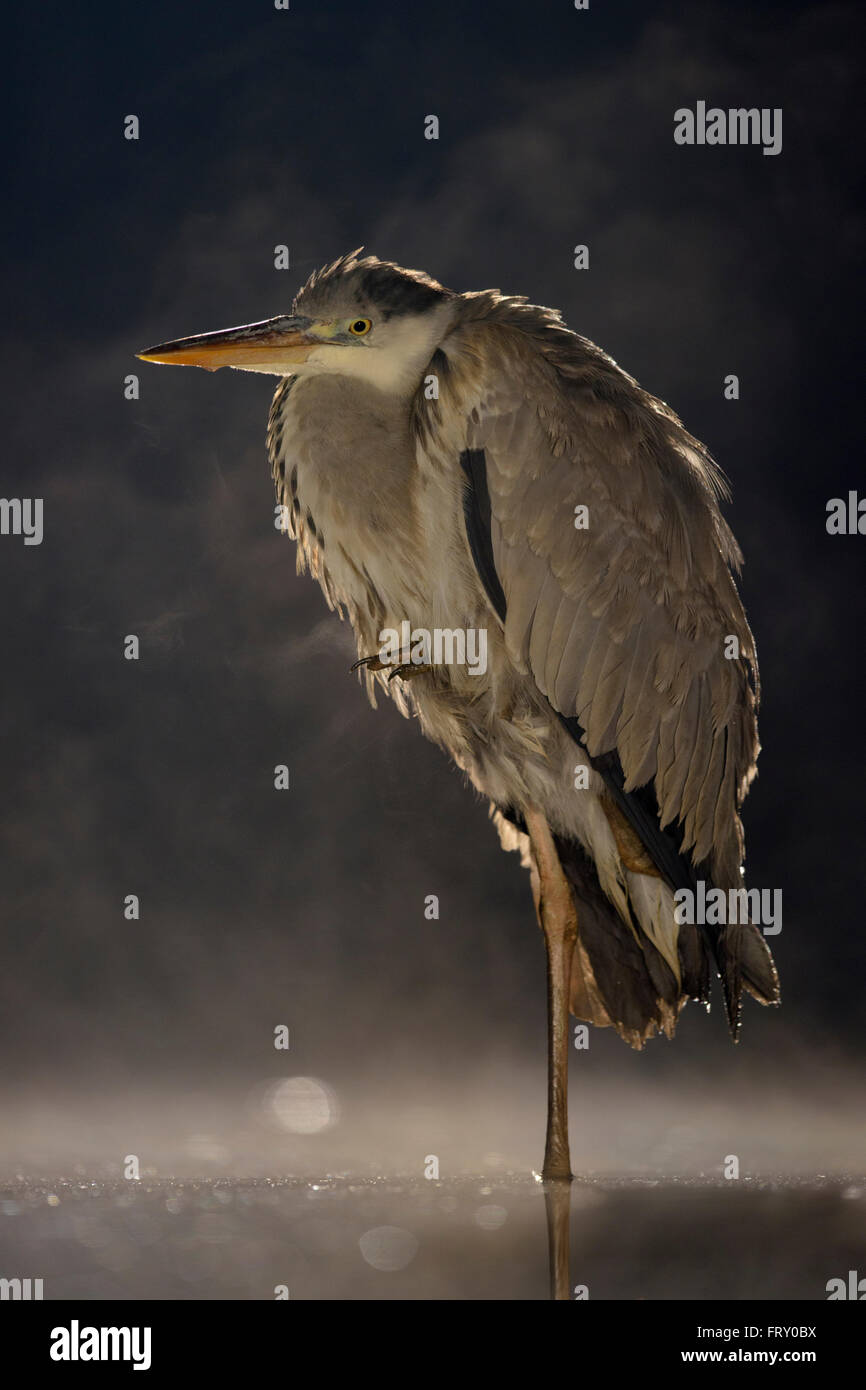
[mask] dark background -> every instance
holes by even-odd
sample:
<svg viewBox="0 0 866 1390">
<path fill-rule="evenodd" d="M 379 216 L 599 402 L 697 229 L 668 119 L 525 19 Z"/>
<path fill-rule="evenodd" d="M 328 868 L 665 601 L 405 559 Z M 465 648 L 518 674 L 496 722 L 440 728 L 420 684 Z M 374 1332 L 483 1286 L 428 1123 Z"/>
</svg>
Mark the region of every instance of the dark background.
<svg viewBox="0 0 866 1390">
<path fill-rule="evenodd" d="M 837 1170 L 862 1164 L 863 844 L 862 538 L 826 535 L 826 500 L 865 486 L 862 464 L 861 306 L 855 301 L 864 237 L 857 201 L 856 53 L 864 25 L 855 5 L 615 4 L 343 4 L 293 0 L 289 11 L 238 3 L 21 7 L 7 58 L 9 192 L 3 224 L 5 438 L 1 494 L 45 498 L 44 544 L 0 537 L 3 948 L 0 975 L 4 1168 L 116 1170 L 129 1151 L 158 1172 L 421 1168 L 429 1152 L 448 1170 L 538 1163 L 544 1114 L 544 957 L 525 877 L 448 761 L 388 704 L 373 713 L 348 669 L 355 648 L 275 528 L 263 435 L 273 379 L 161 370 L 134 360 L 145 344 L 283 313 L 311 269 L 360 244 L 464 290 L 496 286 L 553 306 L 679 412 L 727 471 L 735 493 L 728 514 L 747 558 L 741 587 L 762 660 L 762 757 L 745 813 L 750 884 L 784 890 L 784 931 L 772 941 L 783 981 L 782 1011 L 747 1006 L 741 1045 L 730 1047 L 720 1010 L 686 1009 L 676 1042 L 654 1041 L 640 1057 L 603 1031 L 571 1061 L 574 1162 L 585 1169 L 717 1172 L 727 1152 L 752 1169 Z M 672 113 L 695 104 L 784 108 L 783 149 L 676 147 Z M 261 1086 L 295 1074 L 319 1079 L 333 1124 L 315 1137 L 283 1133 Z M 273 790 L 273 766 L 290 765 L 291 791 Z M 291 1053 L 274 1052 L 273 1028 L 291 1027 Z M 572 269 L 574 244 L 590 245 L 590 271 Z M 123 660 L 125 634 L 140 635 L 141 660 Z M 141 921 L 123 919 L 126 894 L 140 894 Z M 275 244 L 289 244 L 292 270 L 274 270 Z M 726 374 L 740 376 L 740 401 L 723 400 Z M 140 375 L 141 400 L 123 399 L 128 372 Z M 422 138 L 427 113 L 440 116 L 439 142 Z M 424 897 L 439 894 L 440 921 L 424 920 Z M 138 143 L 122 136 L 127 113 L 141 118 Z"/>
</svg>

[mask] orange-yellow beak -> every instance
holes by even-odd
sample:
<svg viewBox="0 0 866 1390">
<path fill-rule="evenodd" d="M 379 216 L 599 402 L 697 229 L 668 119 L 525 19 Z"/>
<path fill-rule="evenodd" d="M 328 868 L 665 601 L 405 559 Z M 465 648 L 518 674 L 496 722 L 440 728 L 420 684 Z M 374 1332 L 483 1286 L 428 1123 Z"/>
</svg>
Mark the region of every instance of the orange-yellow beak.
<svg viewBox="0 0 866 1390">
<path fill-rule="evenodd" d="M 141 360 L 171 365 L 194 365 L 213 371 L 225 366 L 274 374 L 289 374 L 293 364 L 304 361 L 315 347 L 322 345 L 322 339 L 309 335 L 308 330 L 312 321 L 303 317 L 283 316 L 252 324 L 167 342 L 147 349 L 137 355 Z"/>
</svg>

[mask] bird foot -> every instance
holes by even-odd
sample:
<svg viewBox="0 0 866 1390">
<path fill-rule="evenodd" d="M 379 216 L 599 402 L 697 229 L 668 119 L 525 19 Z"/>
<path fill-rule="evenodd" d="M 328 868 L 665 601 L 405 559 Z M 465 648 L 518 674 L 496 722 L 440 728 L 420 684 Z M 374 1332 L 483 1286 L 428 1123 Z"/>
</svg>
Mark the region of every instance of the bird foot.
<svg viewBox="0 0 866 1390">
<path fill-rule="evenodd" d="M 431 672 L 434 668 L 428 664 L 415 663 L 411 661 L 402 661 L 395 663 L 382 662 L 377 653 L 370 656 L 362 657 L 351 666 L 350 671 L 354 671 L 362 667 L 373 672 L 389 670 L 388 683 L 398 677 L 405 681 L 413 680 L 418 674 Z"/>
</svg>

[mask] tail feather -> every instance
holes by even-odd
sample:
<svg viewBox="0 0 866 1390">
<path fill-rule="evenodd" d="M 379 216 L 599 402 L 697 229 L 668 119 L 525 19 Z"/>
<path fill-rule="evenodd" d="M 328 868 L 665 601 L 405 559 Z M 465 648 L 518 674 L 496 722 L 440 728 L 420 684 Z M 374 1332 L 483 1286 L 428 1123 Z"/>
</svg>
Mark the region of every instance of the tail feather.
<svg viewBox="0 0 866 1390">
<path fill-rule="evenodd" d="M 710 995 L 710 958 L 703 939 L 697 927 L 685 924 L 680 926 L 678 937 L 678 950 L 683 991 L 691 999 L 702 1002 L 708 1002 Z"/>
<path fill-rule="evenodd" d="M 729 981 L 736 1016 L 731 1028 L 735 1031 L 739 1020 L 740 998 L 743 988 L 762 1004 L 773 1005 L 779 1003 L 779 979 L 772 956 L 758 927 L 751 923 L 731 923 L 726 927 L 722 940 L 722 964 L 724 968 L 723 978 Z"/>
<path fill-rule="evenodd" d="M 764 1005 L 779 1003 L 779 982 L 772 956 L 758 928 L 751 924 L 729 924 L 710 933 L 692 924 L 680 924 L 676 934 L 676 960 L 665 933 L 651 927 L 664 955 L 641 924 L 640 916 L 646 917 L 646 904 L 640 904 L 640 915 L 628 904 L 629 919 L 625 920 L 601 886 L 594 861 L 576 840 L 554 835 L 559 860 L 574 894 L 578 920 L 578 941 L 573 960 L 571 986 L 571 1011 L 575 1017 L 600 1027 L 611 1027 L 637 1051 L 657 1032 L 672 1038 L 680 1011 L 688 999 L 708 1003 L 713 969 L 719 973 L 731 1035 L 736 1042 L 743 989 Z M 525 867 L 529 867 L 529 844 L 523 819 L 514 809 L 490 806 L 504 850 L 520 850 Z M 664 887 L 673 914 L 673 894 L 668 884 Z M 700 865 L 699 875 L 709 877 L 706 866 Z"/>
<path fill-rule="evenodd" d="M 694 925 L 680 924 L 676 942 L 679 979 L 634 912 L 626 923 L 601 888 L 593 861 L 577 841 L 555 837 L 558 856 L 575 895 L 581 951 L 576 952 L 572 975 L 572 1013 L 599 1026 L 613 1026 L 622 1038 L 639 1051 L 647 1039 L 659 1032 L 672 1038 L 680 1011 L 688 998 L 707 1003 L 710 993 L 711 967 L 718 967 L 730 1030 L 736 1041 L 742 989 L 766 1005 L 779 1003 L 778 979 L 772 957 L 759 930 L 753 925 L 730 924 L 720 933 L 716 952 L 712 956 L 705 935 Z"/>
<path fill-rule="evenodd" d="M 747 930 L 743 941 L 742 964 L 742 975 L 744 988 L 758 1001 L 766 1005 L 777 1005 L 780 1001 L 780 987 L 778 975 L 772 955 L 761 933 L 751 925 Z"/>
</svg>

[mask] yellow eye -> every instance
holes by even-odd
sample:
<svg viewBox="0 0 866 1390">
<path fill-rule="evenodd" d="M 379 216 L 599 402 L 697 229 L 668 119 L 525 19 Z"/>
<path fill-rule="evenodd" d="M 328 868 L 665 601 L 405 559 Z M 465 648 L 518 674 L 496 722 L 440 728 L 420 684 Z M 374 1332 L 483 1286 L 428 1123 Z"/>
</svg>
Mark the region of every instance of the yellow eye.
<svg viewBox="0 0 866 1390">
<path fill-rule="evenodd" d="M 372 326 L 371 320 L 364 318 L 358 318 L 349 325 L 349 332 L 356 336 L 362 336 L 369 332 Z"/>
</svg>

